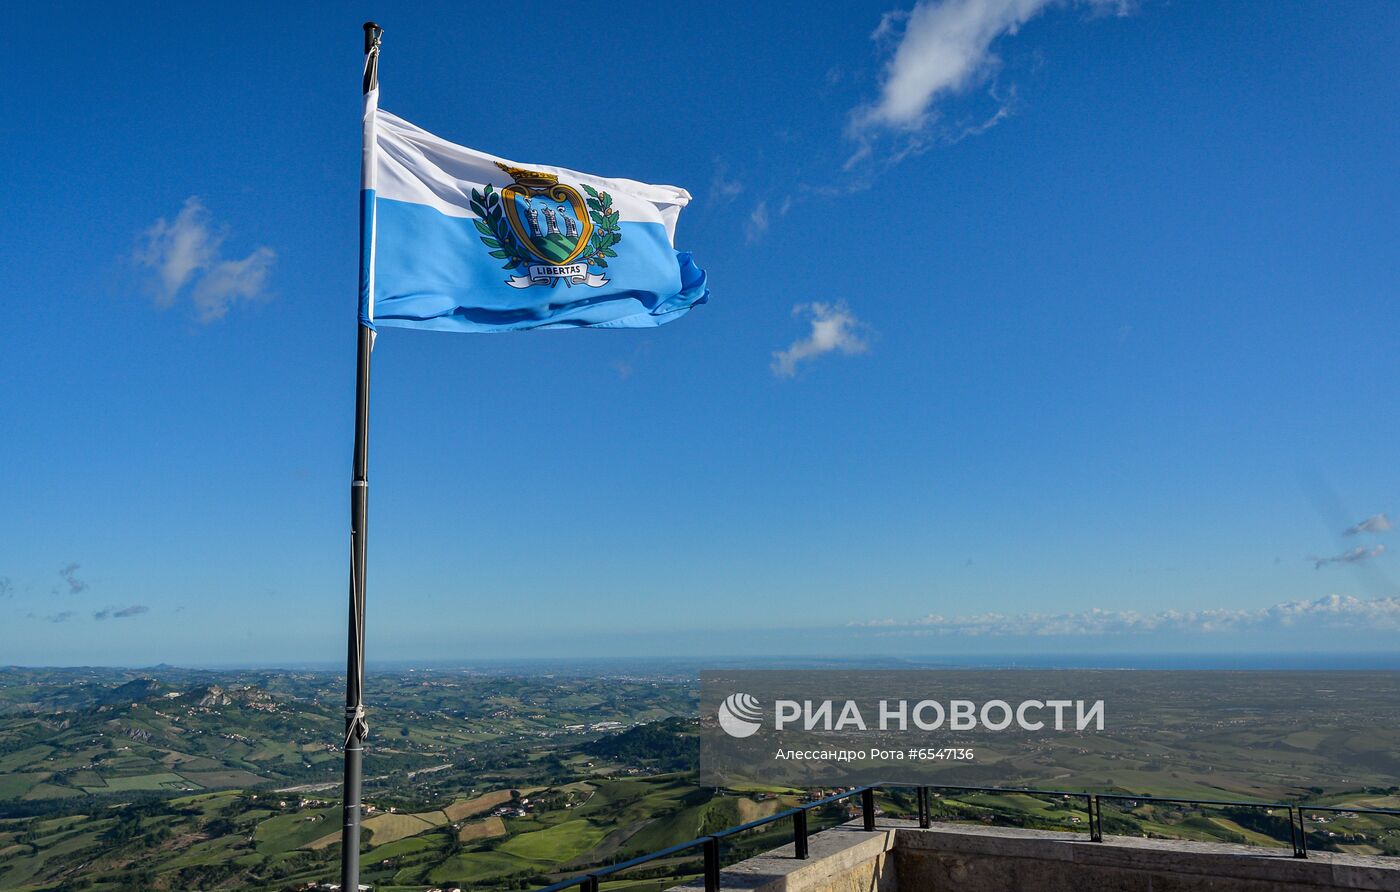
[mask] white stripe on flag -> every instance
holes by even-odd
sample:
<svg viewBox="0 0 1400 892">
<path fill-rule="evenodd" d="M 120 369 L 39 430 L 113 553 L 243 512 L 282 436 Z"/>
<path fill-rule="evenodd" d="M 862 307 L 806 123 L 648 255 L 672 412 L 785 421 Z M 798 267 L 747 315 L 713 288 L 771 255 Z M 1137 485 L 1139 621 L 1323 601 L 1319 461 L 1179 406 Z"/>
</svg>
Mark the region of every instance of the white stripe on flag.
<svg viewBox="0 0 1400 892">
<path fill-rule="evenodd" d="M 496 163 L 559 175 L 560 181 L 573 185 L 584 183 L 611 194 L 616 209 L 626 221 L 662 223 L 672 243 L 679 212 L 692 198 L 686 190 L 673 186 L 648 184 L 628 179 L 600 177 L 550 165 L 519 164 L 449 142 L 380 109 L 375 116 L 377 169 L 374 189 L 381 198 L 429 206 L 449 217 L 475 218 L 470 206 L 471 189 L 483 189 L 485 184 L 508 185 L 512 179 Z"/>
</svg>

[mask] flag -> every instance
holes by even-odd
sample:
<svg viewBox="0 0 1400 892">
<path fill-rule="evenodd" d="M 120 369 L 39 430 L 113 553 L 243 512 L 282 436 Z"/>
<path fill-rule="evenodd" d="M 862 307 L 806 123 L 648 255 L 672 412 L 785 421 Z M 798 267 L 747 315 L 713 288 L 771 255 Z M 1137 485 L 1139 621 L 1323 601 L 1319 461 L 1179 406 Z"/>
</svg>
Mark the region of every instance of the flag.
<svg viewBox="0 0 1400 892">
<path fill-rule="evenodd" d="M 682 188 L 586 174 L 555 166 L 515 163 L 449 142 L 377 107 L 376 90 L 366 96 L 362 214 L 363 260 L 360 318 L 363 325 L 475 332 L 574 327 L 644 328 L 671 322 L 708 298 L 705 273 L 673 245 L 676 222 L 691 196 Z"/>
</svg>

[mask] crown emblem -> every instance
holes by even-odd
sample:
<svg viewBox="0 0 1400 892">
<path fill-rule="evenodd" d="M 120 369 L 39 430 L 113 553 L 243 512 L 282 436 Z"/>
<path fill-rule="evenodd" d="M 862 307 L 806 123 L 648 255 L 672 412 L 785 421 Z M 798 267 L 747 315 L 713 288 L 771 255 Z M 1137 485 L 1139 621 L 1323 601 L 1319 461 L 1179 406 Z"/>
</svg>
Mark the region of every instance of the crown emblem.
<svg viewBox="0 0 1400 892">
<path fill-rule="evenodd" d="M 498 167 L 512 177 L 517 184 L 532 192 L 546 190 L 558 183 L 557 175 L 512 166 L 499 162 L 495 162 Z"/>
</svg>

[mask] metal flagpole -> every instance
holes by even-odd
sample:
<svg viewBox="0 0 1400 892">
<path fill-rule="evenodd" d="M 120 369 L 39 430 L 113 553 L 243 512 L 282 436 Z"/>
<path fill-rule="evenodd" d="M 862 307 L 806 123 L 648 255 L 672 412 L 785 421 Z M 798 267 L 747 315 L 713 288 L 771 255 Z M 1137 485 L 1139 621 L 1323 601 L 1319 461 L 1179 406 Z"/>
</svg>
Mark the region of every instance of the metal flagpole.
<svg viewBox="0 0 1400 892">
<path fill-rule="evenodd" d="M 365 588 L 367 497 L 367 441 L 369 414 L 370 361 L 374 333 L 362 319 L 358 327 L 355 422 L 352 481 L 350 493 L 351 541 L 345 723 L 341 889 L 347 892 L 358 891 L 362 769 L 365 739 L 368 731 L 363 703 Z M 365 60 L 362 91 L 366 98 L 363 168 L 373 165 L 373 139 L 370 94 L 378 88 L 377 73 L 381 28 L 371 21 L 363 24 Z M 372 282 L 373 214 L 372 194 L 362 188 L 361 204 L 360 287 L 362 296 L 367 295 Z M 362 185 L 368 187 L 372 180 L 372 169 L 362 170 Z"/>
</svg>

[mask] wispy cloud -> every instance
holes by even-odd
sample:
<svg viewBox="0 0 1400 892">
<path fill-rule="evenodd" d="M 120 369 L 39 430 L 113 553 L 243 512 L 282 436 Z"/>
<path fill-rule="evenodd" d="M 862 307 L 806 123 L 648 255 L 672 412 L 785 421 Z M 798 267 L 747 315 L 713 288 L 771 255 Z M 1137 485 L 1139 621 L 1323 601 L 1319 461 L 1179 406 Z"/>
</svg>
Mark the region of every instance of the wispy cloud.
<svg viewBox="0 0 1400 892">
<path fill-rule="evenodd" d="M 1383 533 L 1392 530 L 1393 526 L 1387 514 L 1380 513 L 1366 519 L 1346 529 L 1343 534 L 1349 536 L 1365 533 Z"/>
<path fill-rule="evenodd" d="M 192 303 L 199 321 L 208 323 L 224 317 L 231 306 L 239 301 L 265 300 L 267 283 L 276 255 L 270 247 L 259 246 L 242 259 L 227 259 L 221 256 L 225 233 L 213 226 L 209 212 L 197 196 L 190 196 L 172 221 L 161 217 L 144 232 L 132 258 L 137 265 L 149 271 L 151 289 L 157 306 L 170 308 L 190 285 Z"/>
<path fill-rule="evenodd" d="M 715 201 L 722 202 L 735 198 L 744 191 L 744 184 L 736 178 L 731 178 L 728 174 L 728 166 L 724 161 L 720 160 L 715 163 L 715 170 L 710 187 L 710 193 Z"/>
<path fill-rule="evenodd" d="M 996 0 L 919 0 L 911 10 L 885 13 L 871 37 L 887 56 L 878 98 L 853 110 L 848 129 L 859 145 L 847 168 L 871 155 L 873 142 L 879 135 L 892 132 L 903 137 L 897 154 L 902 156 L 922 150 L 940 137 L 929 130 L 942 120 L 941 102 L 993 83 L 1001 63 L 993 48 L 998 38 L 1016 34 L 1022 26 L 1051 6 L 1084 5 L 1094 10 L 1127 14 L 1131 4 L 1126 0 Z M 996 106 L 995 112 L 978 116 L 974 122 L 950 126 L 941 138 L 954 140 L 987 130 L 1010 114 L 1015 91 L 988 91 Z"/>
<path fill-rule="evenodd" d="M 52 623 L 65 623 L 75 615 L 74 611 L 68 610 L 59 612 L 55 614 L 43 617 L 44 621 Z"/>
<path fill-rule="evenodd" d="M 1371 547 L 1359 546 L 1342 553 L 1328 557 L 1312 558 L 1316 569 L 1327 565 L 1340 563 L 1349 564 L 1359 563 L 1379 556 L 1384 553 L 1386 549 L 1384 545 L 1376 545 Z"/>
<path fill-rule="evenodd" d="M 745 226 L 746 242 L 751 243 L 756 241 L 766 233 L 770 226 L 770 220 L 767 201 L 762 199 L 754 207 Z"/>
<path fill-rule="evenodd" d="M 69 563 L 60 569 L 58 574 L 63 581 L 68 585 L 68 594 L 77 594 L 81 593 L 89 588 L 88 583 L 75 575 L 80 568 L 80 565 L 76 563 Z"/>
<path fill-rule="evenodd" d="M 144 605 L 133 605 L 125 608 L 118 608 L 110 607 L 94 612 L 93 616 L 94 620 L 104 620 L 110 618 L 123 618 L 135 616 L 149 612 L 149 608 Z"/>
<path fill-rule="evenodd" d="M 868 326 L 857 318 L 842 300 L 832 303 L 816 302 L 795 305 L 792 315 L 809 320 L 810 329 L 806 337 L 793 341 L 786 349 L 773 352 L 771 368 L 777 377 L 793 377 L 799 364 L 834 351 L 849 355 L 866 352 L 870 347 L 867 338 Z"/>
<path fill-rule="evenodd" d="M 0 577 L 0 598 L 7 598 L 13 595 L 14 588 L 11 580 L 8 576 Z"/>
<path fill-rule="evenodd" d="M 880 620 L 852 623 L 854 627 L 874 629 L 900 635 L 990 637 L 1035 637 L 1155 634 L 1170 632 L 1208 634 L 1303 627 L 1339 630 L 1400 630 L 1400 597 L 1385 597 L 1366 600 L 1347 595 L 1332 594 L 1310 601 L 1296 601 L 1254 609 L 1216 609 L 1200 611 L 1164 611 L 1147 613 L 1101 609 L 1057 614 L 1022 613 L 1012 614 L 988 613 L 964 616 L 931 615 L 911 620 Z"/>
</svg>

